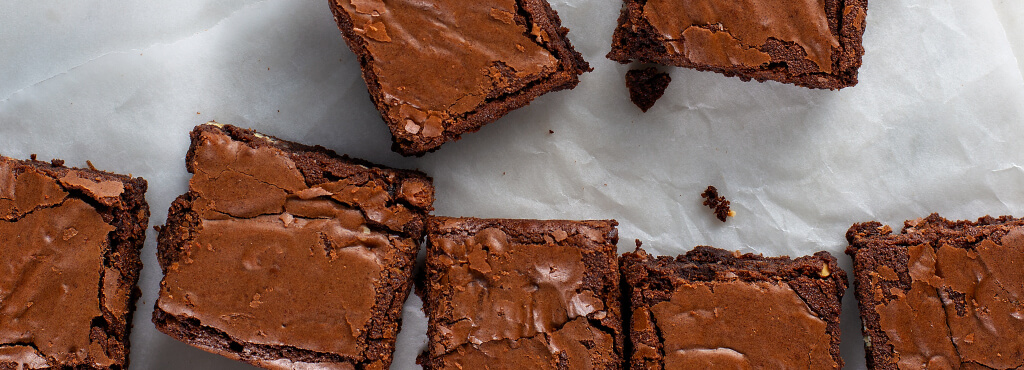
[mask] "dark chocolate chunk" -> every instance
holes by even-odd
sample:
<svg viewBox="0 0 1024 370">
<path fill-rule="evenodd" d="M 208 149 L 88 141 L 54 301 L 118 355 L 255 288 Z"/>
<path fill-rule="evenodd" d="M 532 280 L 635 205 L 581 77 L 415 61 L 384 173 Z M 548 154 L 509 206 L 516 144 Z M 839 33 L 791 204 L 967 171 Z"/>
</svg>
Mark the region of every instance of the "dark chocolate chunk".
<svg viewBox="0 0 1024 370">
<path fill-rule="evenodd" d="M 734 215 L 734 212 L 730 208 L 730 202 L 724 197 L 719 195 L 717 189 L 713 186 L 709 186 L 700 196 L 705 199 L 702 204 L 713 210 L 716 216 L 720 221 L 724 222 L 728 219 L 726 218 Z"/>
<path fill-rule="evenodd" d="M 616 221 L 572 221 L 451 218 L 436 217 L 429 220 L 424 308 L 429 320 L 427 349 L 418 359 L 425 369 L 484 368 L 494 364 L 506 364 L 507 368 L 540 369 L 621 369 L 623 341 L 619 299 L 619 277 L 616 262 Z"/>
<path fill-rule="evenodd" d="M 846 251 L 854 259 L 855 290 L 862 317 L 867 362 L 870 369 L 927 368 L 965 368 L 1014 369 L 1024 367 L 1024 245 L 1024 219 L 983 217 L 976 222 L 946 220 L 935 213 L 926 218 L 906 221 L 901 233 L 893 234 L 892 229 L 877 222 L 854 224 L 846 234 L 851 246 Z"/>
<path fill-rule="evenodd" d="M 841 299 L 847 286 L 845 272 L 838 267 L 835 258 L 825 252 L 795 259 L 736 253 L 699 245 L 689 252 L 674 258 L 665 256 L 654 258 L 638 247 L 635 252 L 622 254 L 620 265 L 626 294 L 631 351 L 628 355 L 630 368 L 645 369 L 704 368 L 769 369 L 839 369 L 844 365 L 839 353 Z"/>
<path fill-rule="evenodd" d="M 654 105 L 656 101 L 662 97 L 667 87 L 672 80 L 668 73 L 660 72 L 655 67 L 649 67 L 644 69 L 631 70 L 626 73 L 626 85 L 629 91 L 630 96 L 630 100 L 644 112 L 648 111 Z"/>
<path fill-rule="evenodd" d="M 558 15 L 545 0 L 488 0 L 484 1 L 446 0 L 413 1 L 409 0 L 328 0 L 346 42 L 358 57 L 371 98 L 392 132 L 394 142 L 393 150 L 405 155 L 420 155 L 437 149 L 445 142 L 457 140 L 465 133 L 474 132 L 512 110 L 526 105 L 535 98 L 548 92 L 574 88 L 578 83 L 580 74 L 590 70 L 589 65 L 572 46 L 566 36 L 568 29 L 561 27 Z"/>
<path fill-rule="evenodd" d="M 745 81 L 752 79 L 760 81 L 773 80 L 811 88 L 838 89 L 855 85 L 863 51 L 861 43 L 865 25 L 867 0 L 825 0 L 818 2 L 744 0 L 724 2 L 713 0 L 624 0 L 625 5 L 613 36 L 612 49 L 606 57 L 622 63 L 640 62 L 685 67 L 739 77 Z"/>
<path fill-rule="evenodd" d="M 188 192 L 174 202 L 158 240 L 158 257 L 164 274 L 153 320 L 159 330 L 198 348 L 263 367 L 288 368 L 319 367 L 342 368 L 387 368 L 391 362 L 402 308 L 410 287 L 412 266 L 422 237 L 425 219 L 434 199 L 431 179 L 420 172 L 390 169 L 341 156 L 323 148 L 296 144 L 228 125 L 206 124 L 194 128 L 186 168 L 193 173 Z"/>
<path fill-rule="evenodd" d="M 130 330 L 135 303 L 140 294 L 136 286 L 142 266 L 140 255 L 148 225 L 149 210 L 145 198 L 148 183 L 143 179 L 94 170 L 63 167 L 63 161 L 20 161 L 0 156 L 0 260 L 3 265 L 0 280 L 0 368 L 27 369 L 57 368 L 96 369 L 123 369 L 128 367 Z"/>
</svg>

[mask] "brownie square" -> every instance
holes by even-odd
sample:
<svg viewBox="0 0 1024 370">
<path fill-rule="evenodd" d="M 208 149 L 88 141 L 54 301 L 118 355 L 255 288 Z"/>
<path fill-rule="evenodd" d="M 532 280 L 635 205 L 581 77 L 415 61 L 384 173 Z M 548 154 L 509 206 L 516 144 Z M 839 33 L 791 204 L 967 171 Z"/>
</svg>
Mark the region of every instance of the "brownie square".
<svg viewBox="0 0 1024 370">
<path fill-rule="evenodd" d="M 423 234 L 425 218 L 433 203 L 433 181 L 421 172 L 390 169 L 342 156 L 323 148 L 300 145 L 232 126 L 210 123 L 198 126 L 191 132 L 192 144 L 186 158 L 187 170 L 193 174 L 187 192 L 172 203 L 166 225 L 159 229 L 158 258 L 164 274 L 153 317 L 157 328 L 170 336 L 206 351 L 266 368 L 293 368 L 384 369 L 391 363 L 402 307 L 411 287 L 411 272 Z"/>
<path fill-rule="evenodd" d="M 145 197 L 147 183 L 144 179 L 95 170 L 63 167 L 63 161 L 54 160 L 50 163 L 32 160 L 22 161 L 0 156 L 0 369 L 74 368 L 79 369 L 126 369 L 129 361 L 129 337 L 135 303 L 141 293 L 136 286 L 142 266 L 140 255 L 148 225 L 149 210 Z"/>
<path fill-rule="evenodd" d="M 620 260 L 629 313 L 627 322 L 632 346 L 629 361 L 631 368 L 654 369 L 700 369 L 704 368 L 741 369 L 840 369 L 844 364 L 839 352 L 841 299 L 847 286 L 845 272 L 837 266 L 835 258 L 825 251 L 795 259 L 738 253 L 705 246 L 699 246 L 684 255 L 653 257 L 641 249 L 623 255 Z"/>
<path fill-rule="evenodd" d="M 812 88 L 837 89 L 856 85 L 863 52 L 862 37 L 864 31 L 867 0 L 776 1 L 662 0 L 625 0 L 618 26 L 613 35 L 612 49 L 607 57 L 620 63 L 641 62 L 685 67 L 739 77 L 745 81 L 752 79 L 762 82 L 770 80 Z"/>
<path fill-rule="evenodd" d="M 559 17 L 545 0 L 329 0 L 330 6 L 344 38 L 359 60 L 371 98 L 393 135 L 393 150 L 405 155 L 419 155 L 435 150 L 445 142 L 457 140 L 465 133 L 472 132 L 548 92 L 573 88 L 579 83 L 578 75 L 592 69 L 566 38 L 568 29 L 561 26 Z"/>
<path fill-rule="evenodd" d="M 427 349 L 417 361 L 426 369 L 516 368 L 527 369 L 621 369 L 623 339 L 621 327 L 619 277 L 616 262 L 617 224 L 614 220 L 592 221 L 521 220 L 431 217 L 427 225 L 427 246 L 424 309 L 429 320 Z"/>
<path fill-rule="evenodd" d="M 893 234 L 892 229 L 877 222 L 858 223 L 852 226 L 846 235 L 850 245 L 846 251 L 854 260 L 855 291 L 862 319 L 867 363 L 870 369 L 926 368 L 931 369 L 1015 369 L 1024 367 L 1024 220 L 1005 216 L 998 218 L 984 217 L 975 222 L 946 220 L 935 213 L 926 218 L 906 221 L 901 233 Z"/>
</svg>

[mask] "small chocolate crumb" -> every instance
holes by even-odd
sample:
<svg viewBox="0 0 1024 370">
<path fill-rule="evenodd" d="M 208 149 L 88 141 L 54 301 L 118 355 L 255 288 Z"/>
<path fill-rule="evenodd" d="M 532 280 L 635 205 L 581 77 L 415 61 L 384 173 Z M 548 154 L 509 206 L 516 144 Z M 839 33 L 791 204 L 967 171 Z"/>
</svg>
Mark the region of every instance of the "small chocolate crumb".
<svg viewBox="0 0 1024 370">
<path fill-rule="evenodd" d="M 64 161 L 59 159 L 52 159 L 51 161 L 51 165 L 55 167 L 63 167 L 64 163 Z"/>
<path fill-rule="evenodd" d="M 650 67 L 641 70 L 637 69 L 628 71 L 626 75 L 626 85 L 630 94 L 630 100 L 644 112 L 648 111 L 663 94 L 665 90 L 671 81 L 671 78 L 668 73 L 660 72 L 655 67 Z"/>
<path fill-rule="evenodd" d="M 555 132 L 553 130 L 549 130 L 548 132 L 549 134 L 553 134 Z"/>
<path fill-rule="evenodd" d="M 30 158 L 32 161 L 36 161 L 37 159 L 37 154 L 32 154 L 31 153 Z"/>
<path fill-rule="evenodd" d="M 716 216 L 720 221 L 725 222 L 727 217 L 734 216 L 734 212 L 730 210 L 730 202 L 718 194 L 718 190 L 713 186 L 709 186 L 701 195 L 701 197 L 705 198 L 703 204 L 713 210 Z"/>
<path fill-rule="evenodd" d="M 635 244 L 637 249 L 641 248 L 642 244 L 642 241 L 638 239 L 635 239 Z"/>
</svg>

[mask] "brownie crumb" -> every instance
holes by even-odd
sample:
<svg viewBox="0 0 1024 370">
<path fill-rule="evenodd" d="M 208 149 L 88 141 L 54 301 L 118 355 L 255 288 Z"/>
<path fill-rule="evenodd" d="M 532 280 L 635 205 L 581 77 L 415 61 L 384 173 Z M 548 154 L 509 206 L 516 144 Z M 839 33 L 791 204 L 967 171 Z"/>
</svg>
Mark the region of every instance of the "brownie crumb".
<svg viewBox="0 0 1024 370">
<path fill-rule="evenodd" d="M 643 69 L 637 69 L 631 70 L 626 73 L 626 85 L 630 94 L 630 100 L 644 112 L 648 111 L 663 94 L 665 90 L 671 81 L 671 78 L 668 73 L 660 72 L 654 67 L 650 67 Z"/>
<path fill-rule="evenodd" d="M 58 159 L 52 159 L 51 161 L 51 165 L 54 167 L 63 167 L 64 165 L 64 160 Z"/>
<path fill-rule="evenodd" d="M 718 191 L 714 186 L 709 186 L 700 196 L 705 199 L 703 204 L 713 210 L 716 216 L 720 221 L 725 222 L 727 218 L 736 215 L 730 208 L 730 201 L 726 200 L 723 196 L 719 196 Z"/>
</svg>

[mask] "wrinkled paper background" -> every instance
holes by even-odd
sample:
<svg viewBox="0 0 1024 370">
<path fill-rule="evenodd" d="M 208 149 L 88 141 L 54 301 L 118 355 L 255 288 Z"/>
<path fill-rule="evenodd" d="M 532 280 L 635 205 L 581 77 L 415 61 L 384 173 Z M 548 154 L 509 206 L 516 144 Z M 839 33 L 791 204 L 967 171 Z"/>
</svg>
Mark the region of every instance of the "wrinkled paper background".
<svg viewBox="0 0 1024 370">
<path fill-rule="evenodd" d="M 368 97 L 355 58 L 343 42 L 324 0 L 185 0 L 172 2 L 19 0 L 0 3 L 0 154 L 16 157 L 64 158 L 70 166 L 83 166 L 88 158 L 100 169 L 142 176 L 149 181 L 153 225 L 163 224 L 170 201 L 186 190 L 188 177 L 183 161 L 191 126 L 214 119 L 394 166 L 422 169 L 434 177 L 437 190 L 436 215 L 535 218 L 614 218 L 620 222 L 620 251 L 631 250 L 636 237 L 653 253 L 676 255 L 700 244 L 772 255 L 802 255 L 828 249 L 849 268 L 844 232 L 854 222 L 876 220 L 893 225 L 934 212 L 956 220 L 1006 214 L 1024 215 L 1024 104 L 1024 4 L 1016 0 L 872 0 L 864 40 L 866 52 L 858 86 L 840 91 L 815 91 L 771 82 L 762 84 L 684 69 L 672 69 L 673 82 L 656 106 L 645 115 L 629 103 L 622 79 L 627 68 L 605 59 L 620 0 L 551 0 L 576 47 L 594 67 L 575 90 L 549 94 L 481 130 L 422 158 L 404 158 L 391 152 L 389 135 Z M 239 369 L 249 367 L 187 346 L 157 332 L 149 320 L 161 276 L 155 256 L 155 233 L 150 230 L 144 252 L 143 290 L 132 333 L 131 366 L 138 369 Z M 425 343 L 425 322 L 416 296 L 407 303 L 394 369 L 410 369 Z M 845 296 L 842 352 L 849 369 L 864 369 L 862 342 L 852 290 Z M 720 224 L 701 203 L 700 192 L 710 183 L 730 199 L 738 216 Z"/>
</svg>

